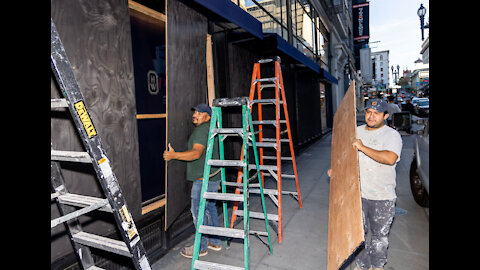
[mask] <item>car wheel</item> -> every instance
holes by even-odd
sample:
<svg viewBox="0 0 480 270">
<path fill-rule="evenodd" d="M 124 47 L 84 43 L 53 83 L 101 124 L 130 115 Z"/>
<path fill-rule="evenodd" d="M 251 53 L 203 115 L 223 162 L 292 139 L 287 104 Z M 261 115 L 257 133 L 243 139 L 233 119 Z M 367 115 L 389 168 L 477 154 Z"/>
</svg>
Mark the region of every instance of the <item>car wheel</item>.
<svg viewBox="0 0 480 270">
<path fill-rule="evenodd" d="M 410 169 L 410 185 L 413 197 L 414 197 L 415 202 L 419 205 L 423 207 L 429 207 L 429 200 L 428 195 L 417 172 L 417 166 L 416 159 L 415 157 L 412 161 Z"/>
</svg>

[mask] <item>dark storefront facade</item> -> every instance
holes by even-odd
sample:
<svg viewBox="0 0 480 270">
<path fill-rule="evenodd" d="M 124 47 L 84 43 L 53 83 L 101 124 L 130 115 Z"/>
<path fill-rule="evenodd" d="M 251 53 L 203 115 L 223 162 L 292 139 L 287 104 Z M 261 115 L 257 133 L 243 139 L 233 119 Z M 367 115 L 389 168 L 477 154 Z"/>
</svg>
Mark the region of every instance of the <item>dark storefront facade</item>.
<svg viewBox="0 0 480 270">
<path fill-rule="evenodd" d="M 224 0 L 166 1 L 145 0 L 141 1 L 89 1 L 70 0 L 66 1 L 52 1 L 51 14 L 90 110 L 108 154 L 145 247 L 150 262 L 154 262 L 173 246 L 190 235 L 194 230 L 189 207 L 190 185 L 185 179 L 186 163 L 177 161 L 165 163 L 161 154 L 169 143 L 178 151 L 185 151 L 188 138 L 193 129 L 190 108 L 199 103 L 206 103 L 213 98 L 248 96 L 253 66 L 258 59 L 280 55 L 286 97 L 294 147 L 296 151 L 331 130 L 335 108 L 332 102 L 332 92 L 339 82 L 330 72 L 331 46 L 329 33 L 316 9 L 306 1 L 286 1 L 280 14 L 268 13 L 269 7 L 258 4 L 243 9 L 234 2 Z M 70 192 L 99 197 L 104 197 L 91 169 L 62 162 L 67 184 L 71 185 Z M 51 112 L 52 148 L 82 151 L 82 146 L 68 117 L 63 112 Z M 76 263 L 72 248 L 63 226 L 57 226 L 51 232 L 51 269 L 64 269 Z M 118 238 L 113 218 L 101 213 L 80 217 L 84 230 L 112 238 Z M 94 256 L 99 265 L 117 269 L 129 264 L 128 260 L 94 250 Z M 241 144 L 226 145 L 226 156 L 239 156 Z M 225 125 L 233 126 L 239 123 L 238 114 L 226 115 Z M 209 91 L 207 69 L 209 65 L 213 66 L 213 92 Z M 60 95 L 52 74 L 51 91 L 52 99 Z M 59 215 L 56 206 L 53 202 L 50 210 L 52 219 Z M 207 40 L 211 40 L 211 60 L 206 57 Z M 253 12 L 259 10 L 271 20 L 265 21 Z M 273 71 L 267 66 L 261 70 L 265 77 Z M 269 28 L 270 21 L 280 25 Z"/>
</svg>

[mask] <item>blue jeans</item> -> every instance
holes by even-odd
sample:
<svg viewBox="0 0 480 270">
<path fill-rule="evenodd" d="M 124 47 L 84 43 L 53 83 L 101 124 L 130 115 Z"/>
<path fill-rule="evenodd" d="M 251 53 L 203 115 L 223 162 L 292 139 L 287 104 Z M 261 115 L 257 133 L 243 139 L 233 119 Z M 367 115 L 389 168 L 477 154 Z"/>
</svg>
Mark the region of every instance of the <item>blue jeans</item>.
<svg viewBox="0 0 480 270">
<path fill-rule="evenodd" d="M 202 184 L 203 180 L 195 180 L 192 186 L 191 193 L 191 211 L 195 227 L 197 227 L 197 218 L 199 209 L 200 199 Z M 206 199 L 205 212 L 203 225 L 214 226 L 219 227 L 218 215 L 216 205 L 216 200 L 212 200 Z M 200 251 L 205 251 L 208 247 L 208 242 L 214 245 L 221 245 L 220 237 L 215 235 L 206 235 L 202 234 L 200 246 Z M 209 181 L 207 191 L 210 192 L 217 192 L 221 181 Z"/>
</svg>

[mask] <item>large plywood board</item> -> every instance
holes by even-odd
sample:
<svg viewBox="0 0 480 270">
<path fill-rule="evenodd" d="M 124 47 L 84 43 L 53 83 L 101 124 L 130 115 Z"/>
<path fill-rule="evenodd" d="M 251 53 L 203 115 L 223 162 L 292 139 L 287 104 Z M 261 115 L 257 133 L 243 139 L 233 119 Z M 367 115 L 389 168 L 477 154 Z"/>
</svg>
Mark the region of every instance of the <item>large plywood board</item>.
<svg viewBox="0 0 480 270">
<path fill-rule="evenodd" d="M 331 160 L 331 165 L 332 173 L 330 182 L 329 203 L 328 238 L 327 263 L 327 270 L 335 270 L 340 268 L 344 262 L 364 240 L 359 176 L 358 159 L 357 151 L 353 149 L 352 143 L 356 136 L 355 84 L 353 80 L 341 104 L 334 117 L 334 123 L 332 135 Z"/>
<path fill-rule="evenodd" d="M 194 128 L 191 108 L 198 104 L 207 102 L 206 49 L 206 36 L 208 28 L 207 18 L 178 0 L 167 0 L 167 22 L 166 26 L 167 34 L 167 146 L 169 142 L 176 151 L 186 151 L 189 137 Z M 165 229 L 169 228 L 186 209 L 190 201 L 190 194 L 191 184 L 186 179 L 186 162 L 175 160 L 167 162 L 166 193 L 166 212 Z"/>
</svg>

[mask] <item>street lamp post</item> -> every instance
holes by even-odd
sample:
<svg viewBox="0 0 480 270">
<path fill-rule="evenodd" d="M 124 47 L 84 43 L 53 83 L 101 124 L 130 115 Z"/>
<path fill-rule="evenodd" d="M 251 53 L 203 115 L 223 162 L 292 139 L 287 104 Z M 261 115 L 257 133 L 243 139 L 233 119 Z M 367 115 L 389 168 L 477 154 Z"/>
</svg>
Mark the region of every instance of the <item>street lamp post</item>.
<svg viewBox="0 0 480 270">
<path fill-rule="evenodd" d="M 424 25 L 424 17 L 426 13 L 426 8 L 425 8 L 422 3 L 417 11 L 417 15 L 419 16 L 420 20 L 420 26 L 422 38 L 422 42 L 424 39 L 424 30 L 425 28 L 429 28 L 429 25 Z"/>
</svg>

